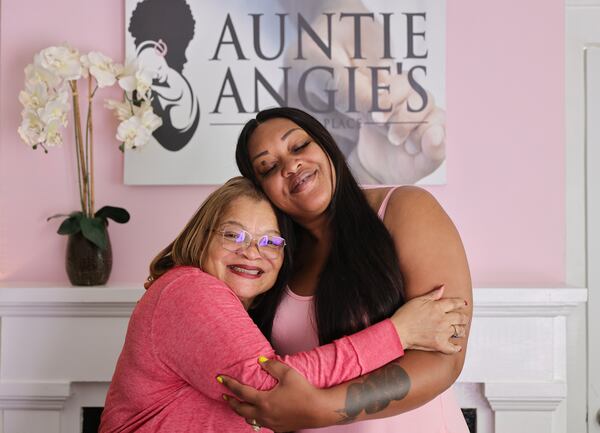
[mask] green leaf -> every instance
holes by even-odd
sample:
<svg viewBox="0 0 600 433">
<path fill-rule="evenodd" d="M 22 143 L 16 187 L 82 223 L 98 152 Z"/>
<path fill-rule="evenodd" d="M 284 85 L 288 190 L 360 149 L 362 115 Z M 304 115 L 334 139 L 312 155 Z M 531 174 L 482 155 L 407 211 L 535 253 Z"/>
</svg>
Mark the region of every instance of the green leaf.
<svg viewBox="0 0 600 433">
<path fill-rule="evenodd" d="M 105 206 L 96 212 L 95 217 L 104 219 L 109 218 L 115 221 L 115 222 L 123 224 L 128 222 L 130 218 L 130 214 L 123 208 L 116 207 L 110 206 Z"/>
<path fill-rule="evenodd" d="M 91 242 L 98 246 L 102 250 L 106 249 L 108 241 L 108 238 L 104 221 L 100 218 L 91 218 L 83 217 L 80 221 L 81 229 L 83 236 Z"/>
<path fill-rule="evenodd" d="M 67 214 L 54 214 L 46 219 L 47 222 L 53 219 L 61 217 L 69 217 L 73 215 Z"/>
<path fill-rule="evenodd" d="M 80 223 L 81 218 L 78 218 L 74 216 L 69 218 L 68 218 L 62 222 L 57 231 L 58 234 L 65 235 L 71 235 L 76 233 L 81 230 Z"/>
<path fill-rule="evenodd" d="M 68 214 L 55 214 L 49 217 L 47 217 L 46 221 L 51 221 L 49 220 L 57 218 L 62 217 L 73 217 L 82 218 L 80 217 L 84 214 L 80 211 L 75 211 Z"/>
<path fill-rule="evenodd" d="M 46 219 L 47 222 L 53 219 L 61 217 L 68 217 L 71 215 L 65 214 L 54 214 Z"/>
</svg>

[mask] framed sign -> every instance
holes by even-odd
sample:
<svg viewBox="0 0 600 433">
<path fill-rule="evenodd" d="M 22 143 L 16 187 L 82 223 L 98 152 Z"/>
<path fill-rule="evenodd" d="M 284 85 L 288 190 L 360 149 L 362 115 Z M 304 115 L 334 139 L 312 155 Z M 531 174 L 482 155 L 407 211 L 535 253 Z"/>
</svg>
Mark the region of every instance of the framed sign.
<svg viewBox="0 0 600 433">
<path fill-rule="evenodd" d="M 325 0 L 321 1 L 261 0 L 250 2 L 239 0 L 126 0 L 126 53 L 128 58 L 134 58 L 153 75 L 153 108 L 163 121 L 150 145 L 125 154 L 125 183 L 138 185 L 219 184 L 238 173 L 234 159 L 235 142 L 244 124 L 260 110 L 276 106 L 293 106 L 309 112 L 327 127 L 344 153 L 353 172 L 362 184 L 445 184 L 445 0 Z"/>
</svg>

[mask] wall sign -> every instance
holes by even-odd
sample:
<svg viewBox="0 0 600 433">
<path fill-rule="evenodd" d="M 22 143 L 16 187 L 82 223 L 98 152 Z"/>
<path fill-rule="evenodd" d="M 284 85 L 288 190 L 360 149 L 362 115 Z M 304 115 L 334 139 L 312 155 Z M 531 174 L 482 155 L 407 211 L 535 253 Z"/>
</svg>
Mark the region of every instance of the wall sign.
<svg viewBox="0 0 600 433">
<path fill-rule="evenodd" d="M 194 184 L 220 184 L 238 173 L 234 159 L 235 144 L 242 125 L 261 109 L 277 106 L 294 106 L 310 112 L 330 130 L 345 154 L 353 172 L 362 184 L 445 184 L 445 0 L 328 0 L 320 1 L 264 0 L 249 2 L 238 0 L 126 0 L 126 53 L 128 58 L 135 58 L 153 73 L 153 106 L 163 119 L 163 126 L 153 133 L 155 140 L 145 148 L 125 154 L 125 183 L 145 185 Z"/>
</svg>

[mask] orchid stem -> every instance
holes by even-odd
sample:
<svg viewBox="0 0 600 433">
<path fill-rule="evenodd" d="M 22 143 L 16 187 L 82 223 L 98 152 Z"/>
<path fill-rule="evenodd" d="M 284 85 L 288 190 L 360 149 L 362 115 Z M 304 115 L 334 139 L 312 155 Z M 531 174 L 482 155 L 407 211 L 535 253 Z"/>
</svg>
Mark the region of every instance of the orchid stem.
<svg viewBox="0 0 600 433">
<path fill-rule="evenodd" d="M 94 195 L 94 170 L 93 147 L 93 133 L 92 110 L 92 105 L 93 97 L 97 88 L 92 91 L 92 76 L 90 75 L 88 82 L 88 109 L 86 127 L 86 140 L 88 169 L 90 185 L 89 186 L 89 207 L 88 207 L 90 216 L 94 215 L 95 196 Z"/>
<path fill-rule="evenodd" d="M 87 191 L 85 167 L 85 163 L 83 151 L 83 147 L 81 141 L 81 130 L 79 108 L 79 102 L 77 84 L 76 80 L 69 81 L 72 93 L 75 136 L 75 145 L 77 157 L 78 178 L 81 206 L 83 215 L 87 215 L 87 209 L 86 205 L 87 199 Z"/>
</svg>

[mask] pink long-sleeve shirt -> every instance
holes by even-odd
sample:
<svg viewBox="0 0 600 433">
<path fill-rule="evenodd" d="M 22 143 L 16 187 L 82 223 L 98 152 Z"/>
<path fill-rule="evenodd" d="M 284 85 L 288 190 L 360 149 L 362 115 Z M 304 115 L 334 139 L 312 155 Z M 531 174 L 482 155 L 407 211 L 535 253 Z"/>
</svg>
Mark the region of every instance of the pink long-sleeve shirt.
<svg viewBox="0 0 600 433">
<path fill-rule="evenodd" d="M 126 432 L 220 432 L 252 432 L 251 427 L 228 407 L 221 396 L 228 391 L 215 379 L 218 374 L 228 375 L 261 390 L 271 389 L 277 382 L 262 369 L 257 362 L 258 355 L 279 359 L 298 371 L 317 387 L 329 387 L 365 374 L 384 365 L 403 354 L 403 349 L 394 326 L 389 320 L 385 320 L 360 332 L 306 352 L 288 356 L 278 357 L 269 343 L 248 315 L 239 299 L 224 283 L 195 267 L 178 267 L 165 274 L 150 287 L 138 303 L 131 316 L 125 342 L 108 392 L 99 433 Z"/>
</svg>

